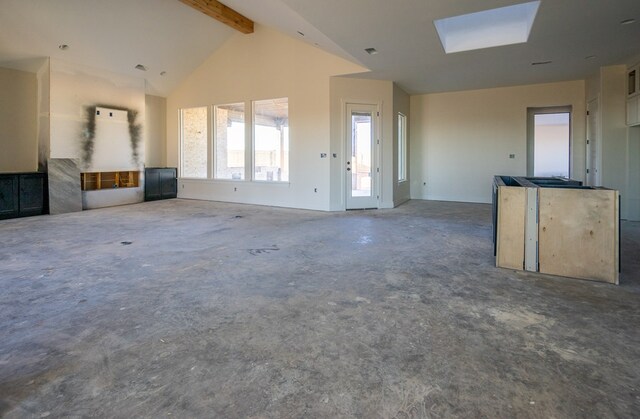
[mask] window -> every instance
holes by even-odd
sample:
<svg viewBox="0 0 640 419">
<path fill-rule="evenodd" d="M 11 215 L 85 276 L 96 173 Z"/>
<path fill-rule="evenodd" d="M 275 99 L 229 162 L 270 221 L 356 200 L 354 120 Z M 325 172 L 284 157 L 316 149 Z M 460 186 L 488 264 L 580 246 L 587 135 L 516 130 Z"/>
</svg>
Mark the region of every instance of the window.
<svg viewBox="0 0 640 419">
<path fill-rule="evenodd" d="M 398 158 L 398 182 L 407 181 L 407 117 L 401 113 L 398 113 Z"/>
<path fill-rule="evenodd" d="M 182 145 L 181 162 L 181 176 L 191 178 L 206 178 L 208 173 L 208 143 L 207 120 L 207 107 L 199 107 L 195 108 L 181 109 L 181 141 Z"/>
<path fill-rule="evenodd" d="M 254 141 L 253 158 L 254 180 L 262 181 L 289 182 L 289 136 L 288 113 L 288 98 L 280 99 L 262 100 L 253 102 L 253 129 Z"/>
<path fill-rule="evenodd" d="M 215 179 L 224 179 L 243 180 L 245 177 L 245 108 L 244 103 L 237 103 L 233 104 L 214 106 L 215 136 L 215 148 L 214 152 L 215 160 Z"/>
</svg>

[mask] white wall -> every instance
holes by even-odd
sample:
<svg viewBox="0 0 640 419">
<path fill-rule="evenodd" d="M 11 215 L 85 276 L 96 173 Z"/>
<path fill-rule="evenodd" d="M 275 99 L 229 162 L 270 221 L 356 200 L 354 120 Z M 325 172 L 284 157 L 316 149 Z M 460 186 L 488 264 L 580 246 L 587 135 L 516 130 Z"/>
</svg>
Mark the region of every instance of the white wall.
<svg viewBox="0 0 640 419">
<path fill-rule="evenodd" d="M 411 96 L 410 140 L 411 156 L 411 198 L 422 199 L 490 203 L 491 199 L 491 184 L 494 174 L 526 176 L 526 154 L 527 108 L 572 105 L 572 136 L 571 143 L 572 179 L 585 180 L 585 84 L 583 80 L 566 82 Z M 509 154 L 516 154 L 514 159 L 509 158 Z"/>
<path fill-rule="evenodd" d="M 0 134 L 0 172 L 36 171 L 38 166 L 37 157 L 37 121 L 38 117 L 37 106 L 37 81 L 36 74 L 12 69 L 0 68 L 0 126 L 3 130 Z"/>
<path fill-rule="evenodd" d="M 147 95 L 145 97 L 145 158 L 144 162 L 146 167 L 162 167 L 166 165 L 166 121 L 166 98 L 157 96 Z"/>
<path fill-rule="evenodd" d="M 179 109 L 197 106 L 205 106 L 274 98 L 289 97 L 290 147 L 290 182 L 283 184 L 261 182 L 179 179 L 178 197 L 325 210 L 329 209 L 330 183 L 330 157 L 320 159 L 320 153 L 330 153 L 330 131 L 329 76 L 365 71 L 361 67 L 302 42 L 257 24 L 252 35 L 236 34 L 211 56 L 176 89 L 167 99 L 167 165 L 179 167 Z"/>
<path fill-rule="evenodd" d="M 338 158 L 331 158 L 331 197 L 330 208 L 335 211 L 345 209 L 346 192 L 345 183 L 346 124 L 345 119 L 347 103 L 375 104 L 379 106 L 381 116 L 379 120 L 380 124 L 381 144 L 379 149 L 380 167 L 380 199 L 379 204 L 381 208 L 394 208 L 393 195 L 394 186 L 393 177 L 394 164 L 393 135 L 393 83 L 389 81 L 384 81 L 343 77 L 332 77 L 330 86 L 331 106 L 331 152 L 336 154 Z"/>
<path fill-rule="evenodd" d="M 628 146 L 627 154 L 629 163 L 627 175 L 627 196 L 626 200 L 627 204 L 627 219 L 635 221 L 640 221 L 640 126 L 629 127 Z"/>
</svg>

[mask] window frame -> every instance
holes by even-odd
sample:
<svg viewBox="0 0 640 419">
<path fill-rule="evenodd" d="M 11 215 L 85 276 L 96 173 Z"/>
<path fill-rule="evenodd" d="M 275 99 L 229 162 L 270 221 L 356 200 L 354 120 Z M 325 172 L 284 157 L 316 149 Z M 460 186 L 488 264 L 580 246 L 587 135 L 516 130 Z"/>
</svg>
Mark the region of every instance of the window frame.
<svg viewBox="0 0 640 419">
<path fill-rule="evenodd" d="M 211 118 L 212 132 L 211 139 L 212 179 L 217 181 L 228 182 L 247 182 L 252 181 L 247 169 L 247 153 L 251 151 L 251 147 L 247 147 L 247 131 L 249 127 L 247 125 L 247 101 L 238 101 L 227 103 L 211 105 Z M 243 164 L 243 179 L 235 179 L 221 178 L 217 177 L 217 140 L 217 116 L 216 112 L 218 107 L 234 105 L 241 105 L 243 106 L 244 118 L 244 128 L 243 139 L 244 143 Z M 251 112 L 251 118 L 253 112 Z"/>
<path fill-rule="evenodd" d="M 238 101 L 200 106 L 186 106 L 178 109 L 178 131 L 179 177 L 184 179 L 201 181 L 206 180 L 220 182 L 250 182 L 289 185 L 291 181 L 291 132 L 289 123 L 290 117 L 289 96 L 280 96 L 272 98 Z M 285 158 L 279 162 L 279 170 L 287 169 L 287 180 L 280 180 L 256 179 L 256 103 L 278 100 L 286 100 L 287 132 L 286 145 L 282 148 L 287 151 Z M 244 166 L 243 179 L 217 178 L 217 154 L 216 149 L 218 140 L 217 135 L 217 111 L 218 107 L 243 104 L 244 112 L 244 142 L 245 146 L 244 153 Z M 206 177 L 185 176 L 185 127 L 184 120 L 185 110 L 206 108 L 206 144 L 207 148 L 206 157 Z"/>
<path fill-rule="evenodd" d="M 401 112 L 398 112 L 397 122 L 398 124 L 397 152 L 398 154 L 397 159 L 398 169 L 397 173 L 398 179 L 398 183 L 406 182 L 408 179 L 408 149 L 407 120 L 407 116 Z"/>
</svg>

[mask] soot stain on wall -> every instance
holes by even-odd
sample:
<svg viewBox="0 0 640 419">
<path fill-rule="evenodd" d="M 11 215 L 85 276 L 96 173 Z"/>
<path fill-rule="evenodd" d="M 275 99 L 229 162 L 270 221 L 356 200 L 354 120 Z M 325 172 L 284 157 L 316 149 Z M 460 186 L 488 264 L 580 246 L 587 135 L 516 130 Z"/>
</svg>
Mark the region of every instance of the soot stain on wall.
<svg viewBox="0 0 640 419">
<path fill-rule="evenodd" d="M 86 121 L 82 137 L 82 160 L 87 167 L 92 163 L 95 144 L 96 128 L 96 110 L 98 107 L 127 112 L 128 130 L 129 130 L 132 160 L 136 165 L 139 165 L 139 147 L 141 139 L 142 125 L 136 122 L 138 114 L 137 110 L 119 106 L 100 104 L 85 107 Z"/>
</svg>

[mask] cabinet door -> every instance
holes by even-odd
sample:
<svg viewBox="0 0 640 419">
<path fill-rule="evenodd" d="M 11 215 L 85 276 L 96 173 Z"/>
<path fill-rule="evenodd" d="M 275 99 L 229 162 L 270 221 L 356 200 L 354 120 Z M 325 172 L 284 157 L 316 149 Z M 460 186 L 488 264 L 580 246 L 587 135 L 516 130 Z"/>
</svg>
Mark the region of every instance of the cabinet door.
<svg viewBox="0 0 640 419">
<path fill-rule="evenodd" d="M 160 169 L 145 169 L 145 201 L 149 201 L 161 199 L 160 176 Z"/>
<path fill-rule="evenodd" d="M 167 168 L 160 171 L 161 197 L 163 199 L 177 198 L 177 170 L 173 168 Z"/>
<path fill-rule="evenodd" d="M 40 174 L 27 174 L 19 176 L 19 211 L 21 216 L 32 215 L 38 215 L 43 213 L 44 205 L 44 176 Z"/>
<path fill-rule="evenodd" d="M 18 183 L 18 175 L 7 175 L 5 176 L 0 176 L 0 219 L 12 218 L 18 216 L 19 206 Z"/>
<path fill-rule="evenodd" d="M 628 69 L 627 80 L 627 93 L 628 97 L 634 96 L 638 93 L 639 89 L 638 83 L 639 77 L 639 66 Z"/>
</svg>

